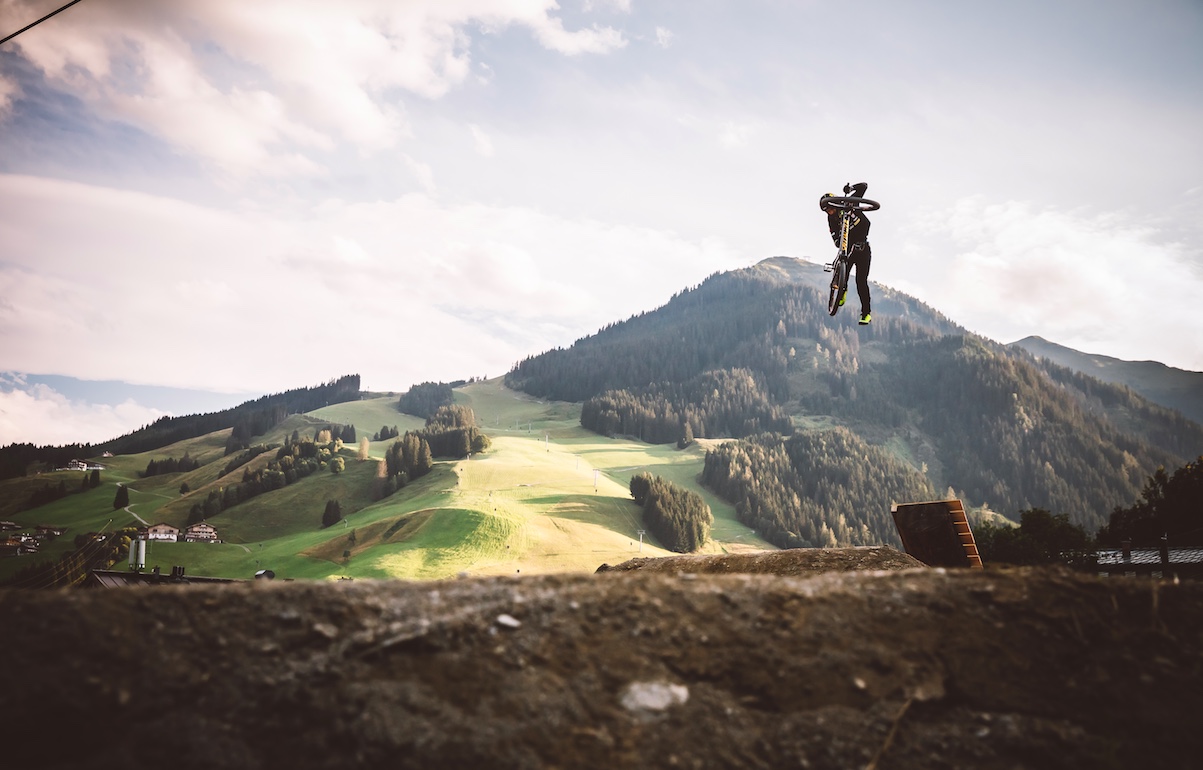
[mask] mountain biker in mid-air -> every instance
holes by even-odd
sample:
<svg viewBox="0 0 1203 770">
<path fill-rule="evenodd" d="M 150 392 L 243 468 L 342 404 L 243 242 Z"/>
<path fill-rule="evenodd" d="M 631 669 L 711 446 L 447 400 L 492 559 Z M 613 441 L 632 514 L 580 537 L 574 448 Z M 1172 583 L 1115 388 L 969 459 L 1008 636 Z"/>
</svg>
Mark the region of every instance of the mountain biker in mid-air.
<svg viewBox="0 0 1203 770">
<path fill-rule="evenodd" d="M 871 223 L 862 210 L 853 214 L 852 226 L 849 235 L 850 262 L 856 267 L 856 285 L 861 304 L 860 325 L 868 325 L 871 321 L 871 300 L 868 281 L 871 259 L 871 248 L 867 239 Z M 825 193 L 820 200 L 819 207 L 826 212 L 831 235 L 836 246 L 840 246 L 841 236 L 840 210 L 826 205 L 826 199 L 837 197 L 831 193 Z M 843 191 L 846 197 L 863 197 L 867 189 L 867 183 L 862 182 L 854 184 L 845 184 Z M 843 304 L 845 298 L 841 297 L 838 304 Z"/>
</svg>

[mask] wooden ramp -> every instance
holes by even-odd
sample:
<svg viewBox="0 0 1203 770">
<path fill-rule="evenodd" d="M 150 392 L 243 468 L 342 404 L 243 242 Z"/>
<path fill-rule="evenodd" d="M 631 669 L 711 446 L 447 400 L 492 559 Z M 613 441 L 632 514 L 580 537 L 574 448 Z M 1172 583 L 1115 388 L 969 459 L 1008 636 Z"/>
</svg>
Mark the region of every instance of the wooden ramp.
<svg viewBox="0 0 1203 770">
<path fill-rule="evenodd" d="M 898 504 L 891 505 L 891 513 L 907 554 L 932 567 L 960 567 L 983 568 L 982 562 L 962 504 L 958 498 L 953 500 Z"/>
</svg>

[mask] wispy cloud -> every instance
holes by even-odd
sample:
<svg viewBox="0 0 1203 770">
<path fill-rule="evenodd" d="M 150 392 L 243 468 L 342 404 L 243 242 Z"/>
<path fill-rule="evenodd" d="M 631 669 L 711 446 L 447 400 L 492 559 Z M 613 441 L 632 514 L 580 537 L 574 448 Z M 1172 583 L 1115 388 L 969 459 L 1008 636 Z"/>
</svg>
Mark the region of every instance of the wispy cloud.
<svg viewBox="0 0 1203 770">
<path fill-rule="evenodd" d="M 96 404 L 71 400 L 46 385 L 9 381 L 0 382 L 0 446 L 16 443 L 32 443 L 38 445 L 61 445 L 73 443 L 100 443 L 128 433 L 134 428 L 149 424 L 165 415 L 162 411 L 142 406 L 131 400 L 118 405 Z"/>
<path fill-rule="evenodd" d="M 475 124 L 470 124 L 469 128 L 471 132 L 476 151 L 483 157 L 492 157 L 494 153 L 493 145 L 490 137 L 481 127 Z"/>
<path fill-rule="evenodd" d="M 1151 359 L 1203 362 L 1203 320 L 1190 310 L 1203 293 L 1203 277 L 1192 267 L 1200 262 L 1201 248 L 1166 240 L 1146 222 L 1118 212 L 1102 214 L 1050 207 L 1019 201 L 992 202 L 978 195 L 917 219 L 906 228 L 907 260 L 916 275 L 896 282 L 900 287 L 939 305 L 949 316 L 1005 342 L 1035 333 L 1090 352 L 1110 350 L 1112 355 L 1140 360 Z"/>
<path fill-rule="evenodd" d="M 668 232 L 553 216 L 523 206 L 449 205 L 424 194 L 368 203 L 328 200 L 296 217 L 215 210 L 139 194 L 38 179 L 0 176 L 0 200 L 24 200 L 26 206 L 0 210 L 0 228 L 22 246 L 0 270 L 0 292 L 11 304 L 0 310 L 0 340 L 9 370 L 55 373 L 62 363 L 61 346 L 70 340 L 72 373 L 95 379 L 116 379 L 269 391 L 322 380 L 336 373 L 358 372 L 384 388 L 439 376 L 451 379 L 484 369 L 498 374 L 532 351 L 568 343 L 606 323 L 666 301 L 672 293 L 716 270 L 737 266 L 743 259 L 729 246 L 688 241 Z M 260 364 L 277 347 L 291 347 L 298 334 L 318 354 L 266 372 Z M 219 352 L 184 358 L 165 371 L 158 359 L 134 351 L 187 348 L 202 341 Z M 42 196 L 68 204 L 56 214 L 36 202 Z M 138 272 L 111 273 L 103 266 L 118 262 Z"/>
<path fill-rule="evenodd" d="M 434 100 L 462 85 L 471 72 L 472 28 L 524 27 L 546 48 L 566 55 L 603 54 L 627 44 L 621 31 L 598 25 L 570 31 L 556 15 L 555 0 L 484 2 L 473 0 L 399 4 L 380 0 L 353 0 L 335 5 L 315 1 L 269 0 L 249 4 L 235 0 L 187 0 L 166 4 L 147 1 L 82 5 L 55 20 L 54 35 L 24 35 L 13 43 L 57 85 L 74 93 L 99 114 L 135 125 L 172 145 L 205 158 L 231 174 L 315 174 L 321 171 L 322 155 L 343 140 L 369 151 L 394 147 L 411 133 L 403 103 L 394 94 Z M 14 95 L 13 81 L 0 79 L 0 114 Z M 33 4 L 9 3 L 4 20 L 32 13 Z"/>
</svg>

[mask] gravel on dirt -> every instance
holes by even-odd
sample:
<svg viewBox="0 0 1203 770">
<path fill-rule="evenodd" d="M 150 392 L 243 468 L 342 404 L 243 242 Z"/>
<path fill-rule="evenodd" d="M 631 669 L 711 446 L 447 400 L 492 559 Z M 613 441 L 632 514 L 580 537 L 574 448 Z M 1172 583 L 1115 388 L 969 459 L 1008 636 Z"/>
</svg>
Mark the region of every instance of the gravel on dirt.
<svg viewBox="0 0 1203 770">
<path fill-rule="evenodd" d="M 693 571 L 682 562 L 673 570 L 617 569 L 598 574 L 412 582 L 265 582 L 53 592 L 0 591 L 4 673 L 0 707 L 7 767 L 386 768 L 1021 768 L 1198 767 L 1203 759 L 1203 584 L 1132 578 L 1103 578 L 1062 570 L 869 569 L 785 574 Z M 842 559 L 808 554 L 813 563 Z"/>
</svg>

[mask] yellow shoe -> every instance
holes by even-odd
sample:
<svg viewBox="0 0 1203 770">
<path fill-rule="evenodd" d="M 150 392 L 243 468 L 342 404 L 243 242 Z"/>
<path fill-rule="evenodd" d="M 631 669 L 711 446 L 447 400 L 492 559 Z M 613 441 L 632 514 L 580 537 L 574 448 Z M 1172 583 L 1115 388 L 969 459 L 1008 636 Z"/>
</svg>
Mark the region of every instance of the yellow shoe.
<svg viewBox="0 0 1203 770">
<path fill-rule="evenodd" d="M 846 298 L 846 292 L 842 294 L 841 294 L 838 301 L 838 306 L 841 307 L 844 305 Z"/>
<path fill-rule="evenodd" d="M 871 314 L 867 313 L 863 313 L 859 320 L 859 325 L 867 325 L 871 323 Z"/>
</svg>

